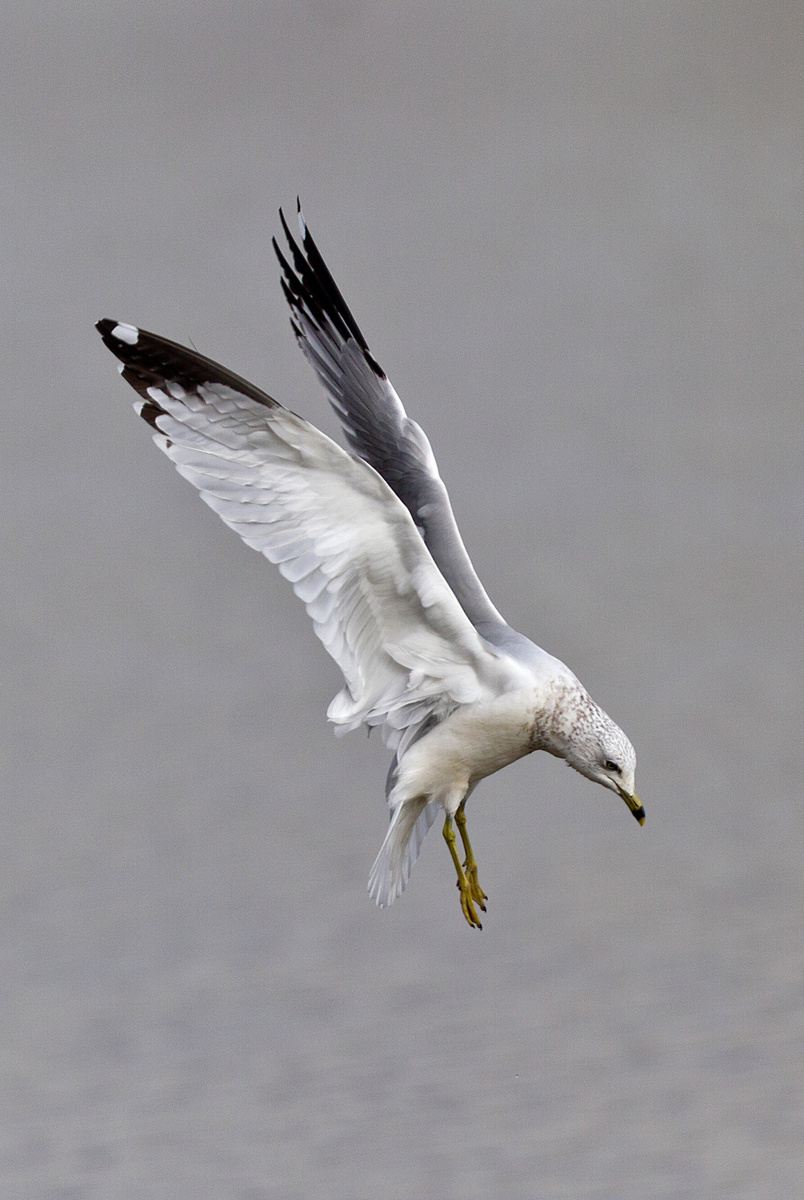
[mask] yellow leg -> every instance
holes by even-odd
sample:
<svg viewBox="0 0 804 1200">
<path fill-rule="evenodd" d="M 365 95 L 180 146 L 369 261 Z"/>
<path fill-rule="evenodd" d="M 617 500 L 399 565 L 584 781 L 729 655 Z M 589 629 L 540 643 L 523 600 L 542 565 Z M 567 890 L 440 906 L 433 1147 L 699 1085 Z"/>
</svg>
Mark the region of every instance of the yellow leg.
<svg viewBox="0 0 804 1200">
<path fill-rule="evenodd" d="M 460 804 L 455 816 L 455 821 L 458 827 L 465 853 L 465 860 L 463 865 L 472 898 L 478 905 L 482 911 L 486 911 L 485 901 L 489 899 L 479 884 L 478 877 L 478 868 L 468 836 L 464 800 Z"/>
<path fill-rule="evenodd" d="M 482 929 L 473 901 L 471 886 L 459 858 L 456 847 L 456 840 L 451 817 L 447 815 L 443 829 L 443 835 L 453 860 L 457 875 L 457 885 L 459 889 L 461 907 L 466 920 L 474 928 Z"/>
</svg>

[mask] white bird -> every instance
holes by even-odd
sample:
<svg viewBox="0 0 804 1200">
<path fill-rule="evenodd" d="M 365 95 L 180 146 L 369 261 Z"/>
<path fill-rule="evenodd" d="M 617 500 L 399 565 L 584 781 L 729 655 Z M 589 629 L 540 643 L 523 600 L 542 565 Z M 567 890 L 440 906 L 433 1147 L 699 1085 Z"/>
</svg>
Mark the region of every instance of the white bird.
<svg viewBox="0 0 804 1200">
<path fill-rule="evenodd" d="M 439 811 L 444 811 L 443 833 L 455 867 L 462 911 L 470 926 L 481 928 L 477 909 L 487 909 L 466 827 L 465 803 L 479 781 L 533 750 L 545 750 L 623 798 L 641 826 L 646 816 L 634 790 L 635 752 L 626 735 L 592 699 L 568 667 L 507 625 L 486 594 L 466 552 L 427 436 L 409 416 L 369 348 L 307 229 L 299 206 L 300 245 L 294 240 L 280 211 L 291 263 L 275 243 L 296 340 L 318 374 L 341 421 L 353 455 L 253 385 L 200 354 L 134 326 L 105 319 L 96 324 L 106 346 L 121 362 L 121 375 L 139 394 L 136 410 L 154 429 L 154 441 L 229 526 L 279 567 L 305 605 L 318 636 L 343 673 L 345 684 L 327 709 L 337 733 L 378 725 L 394 753 L 385 790 L 391 813 L 389 829 L 369 876 L 369 894 L 383 908 L 403 892 L 426 834 Z M 453 819 L 461 839 L 463 855 L 457 850 Z"/>
</svg>

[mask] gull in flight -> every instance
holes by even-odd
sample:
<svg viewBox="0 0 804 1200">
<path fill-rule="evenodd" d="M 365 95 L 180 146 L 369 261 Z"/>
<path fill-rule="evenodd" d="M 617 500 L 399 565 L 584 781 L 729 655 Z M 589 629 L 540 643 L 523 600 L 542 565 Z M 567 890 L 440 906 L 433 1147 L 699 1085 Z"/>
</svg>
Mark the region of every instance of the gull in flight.
<svg viewBox="0 0 804 1200">
<path fill-rule="evenodd" d="M 466 802 L 479 781 L 532 751 L 544 750 L 621 797 L 641 826 L 646 816 L 634 790 L 635 752 L 628 738 L 592 698 L 567 666 L 510 627 L 492 604 L 468 557 L 427 436 L 410 417 L 372 353 L 306 226 L 299 206 L 299 241 L 294 239 L 280 210 L 287 251 L 274 242 L 296 340 L 325 387 L 352 453 L 247 381 L 200 354 L 135 326 L 106 319 L 96 325 L 125 379 L 139 395 L 136 411 L 152 427 L 154 440 L 206 502 L 248 544 L 274 562 L 305 605 L 318 637 L 341 669 L 346 683 L 327 709 L 337 733 L 378 725 L 393 753 L 386 788 L 391 824 L 369 876 L 369 893 L 380 907 L 389 906 L 404 890 L 426 834 L 439 812 L 444 815 L 443 833 L 456 873 L 462 911 L 471 927 L 481 928 L 478 911 L 487 907 L 466 825 Z"/>
</svg>

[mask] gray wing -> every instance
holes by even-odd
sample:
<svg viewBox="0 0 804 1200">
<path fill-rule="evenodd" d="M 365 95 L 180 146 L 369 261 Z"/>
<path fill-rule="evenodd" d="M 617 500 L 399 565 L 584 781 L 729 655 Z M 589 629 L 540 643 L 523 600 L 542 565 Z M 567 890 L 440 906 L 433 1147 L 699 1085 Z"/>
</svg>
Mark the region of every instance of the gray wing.
<svg viewBox="0 0 804 1200">
<path fill-rule="evenodd" d="M 509 640 L 512 632 L 491 602 L 474 569 L 463 542 L 429 442 L 421 427 L 407 416 L 400 399 L 373 355 L 307 228 L 299 205 L 300 247 L 291 234 L 281 210 L 280 217 L 289 248 L 291 265 L 274 238 L 273 243 L 283 272 L 282 287 L 292 312 L 291 323 L 299 345 L 324 385 L 352 449 L 384 478 L 411 514 L 433 558 L 471 622 L 486 639 L 499 645 Z"/>
<path fill-rule="evenodd" d="M 120 361 L 123 378 L 140 394 L 136 409 L 153 430 L 155 442 L 208 504 L 247 543 L 276 564 L 307 608 L 317 635 L 341 669 L 346 684 L 327 710 L 330 720 L 344 732 L 361 724 L 382 726 L 385 739 L 400 755 L 418 733 L 462 705 L 492 698 L 518 682 L 509 665 L 483 641 L 456 600 L 418 534 L 408 512 L 377 472 L 247 381 L 197 353 L 133 326 L 103 319 L 97 327 L 107 347 Z"/>
</svg>

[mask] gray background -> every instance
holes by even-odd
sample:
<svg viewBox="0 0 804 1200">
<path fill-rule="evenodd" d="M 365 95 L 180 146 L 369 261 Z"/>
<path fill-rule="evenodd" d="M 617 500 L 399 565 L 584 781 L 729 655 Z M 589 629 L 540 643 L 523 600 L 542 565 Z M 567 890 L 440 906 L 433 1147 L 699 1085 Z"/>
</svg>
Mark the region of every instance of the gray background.
<svg viewBox="0 0 804 1200">
<path fill-rule="evenodd" d="M 26 1198 L 530 1198 L 777 1197 L 796 1194 L 804 1177 L 804 1034 L 802 980 L 802 386 L 804 382 L 804 5 L 787 3 L 211 3 L 12 2 L 2 16 L 2 557 L 3 649 L 0 1040 L 0 1179 L 3 1196 Z M 312 229 L 383 366 L 431 438 L 480 577 L 511 622 L 568 662 L 636 743 L 647 823 L 641 831 L 618 800 L 541 755 L 486 781 L 471 803 L 471 826 L 491 904 L 482 935 L 464 925 L 445 846 L 432 834 L 404 898 L 388 913 L 373 908 L 364 885 L 386 824 L 383 747 L 357 735 L 336 743 L 323 718 L 339 679 L 284 580 L 211 514 L 153 447 L 91 323 L 106 314 L 194 344 L 332 431 L 323 394 L 293 343 L 268 240 L 299 191 Z"/>
</svg>

